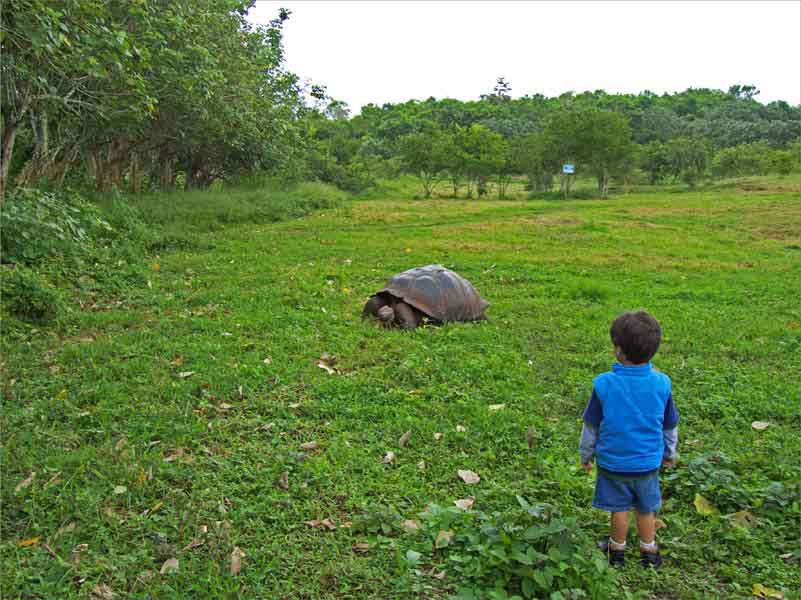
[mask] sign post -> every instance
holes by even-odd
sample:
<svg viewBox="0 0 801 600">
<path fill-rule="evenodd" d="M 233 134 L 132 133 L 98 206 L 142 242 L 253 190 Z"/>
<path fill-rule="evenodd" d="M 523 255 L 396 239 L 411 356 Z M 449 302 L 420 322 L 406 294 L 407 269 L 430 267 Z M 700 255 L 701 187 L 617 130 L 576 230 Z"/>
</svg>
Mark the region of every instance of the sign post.
<svg viewBox="0 0 801 600">
<path fill-rule="evenodd" d="M 570 163 L 564 163 L 562 166 L 562 187 L 565 199 L 567 198 L 567 194 L 569 190 L 571 178 L 575 174 L 575 169 L 574 164 Z"/>
</svg>

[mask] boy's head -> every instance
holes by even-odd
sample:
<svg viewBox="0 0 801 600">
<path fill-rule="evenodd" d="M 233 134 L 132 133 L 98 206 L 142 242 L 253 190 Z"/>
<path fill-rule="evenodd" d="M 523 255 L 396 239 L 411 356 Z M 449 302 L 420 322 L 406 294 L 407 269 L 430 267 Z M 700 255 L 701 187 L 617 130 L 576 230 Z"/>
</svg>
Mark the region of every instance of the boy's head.
<svg viewBox="0 0 801 600">
<path fill-rule="evenodd" d="M 612 322 L 610 330 L 611 339 L 614 346 L 620 349 L 624 356 L 626 361 L 636 364 L 647 363 L 657 353 L 661 340 L 661 329 L 657 320 L 645 311 L 623 313 Z"/>
</svg>

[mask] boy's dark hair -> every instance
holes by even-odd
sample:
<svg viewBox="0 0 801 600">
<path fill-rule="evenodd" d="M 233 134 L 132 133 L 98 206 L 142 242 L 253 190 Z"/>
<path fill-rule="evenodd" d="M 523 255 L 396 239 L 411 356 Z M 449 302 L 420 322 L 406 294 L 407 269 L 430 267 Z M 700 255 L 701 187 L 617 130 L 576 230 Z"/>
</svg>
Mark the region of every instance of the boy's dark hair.
<svg viewBox="0 0 801 600">
<path fill-rule="evenodd" d="M 627 312 L 622 314 L 613 321 L 610 330 L 611 339 L 614 345 L 620 347 L 628 361 L 637 364 L 647 363 L 656 353 L 661 341 L 661 328 L 657 320 L 645 311 Z"/>
</svg>

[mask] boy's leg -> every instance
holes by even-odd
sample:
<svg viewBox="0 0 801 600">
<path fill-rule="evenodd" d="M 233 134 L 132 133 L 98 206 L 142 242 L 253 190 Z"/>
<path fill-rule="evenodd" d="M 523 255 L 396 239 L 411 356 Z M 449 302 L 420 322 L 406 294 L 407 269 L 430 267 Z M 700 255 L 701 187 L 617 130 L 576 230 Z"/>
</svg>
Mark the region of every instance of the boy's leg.
<svg viewBox="0 0 801 600">
<path fill-rule="evenodd" d="M 637 528 L 639 536 L 641 549 L 647 552 L 656 552 L 655 533 L 656 535 L 655 522 L 655 513 L 641 513 L 637 510 L 636 514 Z"/>
<path fill-rule="evenodd" d="M 636 512 L 638 534 L 640 539 L 639 545 L 642 565 L 647 568 L 651 567 L 657 569 L 661 567 L 662 563 L 662 559 L 655 537 L 656 533 L 655 522 L 655 513 L 651 512 L 647 513 Z"/>
<path fill-rule="evenodd" d="M 611 512 L 611 519 L 610 548 L 617 550 L 621 550 L 625 549 L 625 545 L 629 523 L 629 514 L 627 510 L 622 512 Z"/>
</svg>

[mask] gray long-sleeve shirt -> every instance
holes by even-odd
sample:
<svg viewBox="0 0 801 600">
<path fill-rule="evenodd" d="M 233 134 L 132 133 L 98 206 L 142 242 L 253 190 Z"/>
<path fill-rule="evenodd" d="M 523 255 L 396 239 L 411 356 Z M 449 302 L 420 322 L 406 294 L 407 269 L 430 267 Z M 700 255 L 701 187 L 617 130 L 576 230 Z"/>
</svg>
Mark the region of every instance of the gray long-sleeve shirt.
<svg viewBox="0 0 801 600">
<path fill-rule="evenodd" d="M 583 424 L 579 449 L 582 464 L 588 464 L 594 456 L 599 434 L 598 429 L 585 422 Z M 676 455 L 678 440 L 678 425 L 676 427 L 663 431 L 664 445 L 664 458 L 669 459 L 674 459 Z"/>
</svg>

